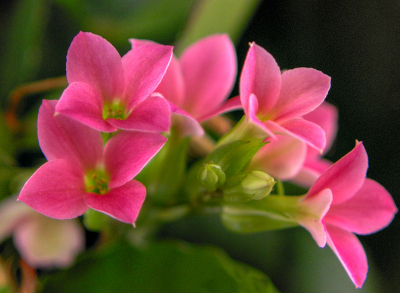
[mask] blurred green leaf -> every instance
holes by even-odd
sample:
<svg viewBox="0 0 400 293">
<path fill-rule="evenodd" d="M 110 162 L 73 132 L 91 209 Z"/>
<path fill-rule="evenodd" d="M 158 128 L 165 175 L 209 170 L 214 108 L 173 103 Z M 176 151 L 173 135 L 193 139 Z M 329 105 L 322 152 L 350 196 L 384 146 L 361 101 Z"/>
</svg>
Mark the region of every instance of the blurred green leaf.
<svg viewBox="0 0 400 293">
<path fill-rule="evenodd" d="M 128 42 L 128 38 L 150 39 L 162 43 L 169 43 L 173 42 L 177 34 L 184 24 L 186 18 L 189 10 L 195 0 L 183 0 L 179 1 L 171 0 L 148 0 L 144 1 L 108 0 L 97 1 L 83 0 L 53 0 L 70 13 L 73 17 L 81 30 L 89 31 L 100 35 L 109 41 L 117 48 L 126 48 L 130 46 Z"/>
<path fill-rule="evenodd" d="M 197 2 L 181 36 L 177 43 L 176 42 L 175 53 L 178 55 L 188 46 L 198 40 L 208 35 L 218 33 L 228 33 L 234 42 L 237 42 L 242 32 L 260 0 L 202 0 Z"/>
<path fill-rule="evenodd" d="M 268 277 L 259 271 L 246 265 L 237 262 L 231 259 L 221 250 L 213 247 L 199 246 L 194 246 L 182 243 L 161 242 L 156 244 L 151 244 L 145 248 L 141 249 L 134 248 L 127 244 L 123 244 L 116 246 L 111 249 L 83 257 L 74 267 L 45 282 L 42 292 L 93 292 L 117 292 L 121 293 L 126 292 L 172 292 L 176 293 L 183 292 L 216 292 L 220 293 L 227 292 L 231 293 L 238 292 L 278 292 L 273 285 Z"/>
<path fill-rule="evenodd" d="M 27 81 L 34 80 L 40 65 L 42 51 L 41 46 L 48 17 L 47 16 L 48 10 L 47 1 L 43 0 L 21 0 L 16 2 L 14 13 L 8 32 L 7 39 L 5 43 L 6 49 L 1 61 L 2 63 L 0 74 L 0 95 L 3 103 L 11 90 L 18 85 Z"/>
</svg>

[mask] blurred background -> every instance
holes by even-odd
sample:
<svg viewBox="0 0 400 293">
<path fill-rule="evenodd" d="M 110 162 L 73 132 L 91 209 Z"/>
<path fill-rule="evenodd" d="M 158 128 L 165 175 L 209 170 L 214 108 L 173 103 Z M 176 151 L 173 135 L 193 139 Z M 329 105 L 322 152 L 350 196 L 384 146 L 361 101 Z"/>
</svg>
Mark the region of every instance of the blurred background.
<svg viewBox="0 0 400 293">
<path fill-rule="evenodd" d="M 400 207 L 400 143 L 399 138 L 400 118 L 400 0 L 358 0 L 319 1 L 315 0 L 249 1 L 242 15 L 236 16 L 227 10 L 209 10 L 210 19 L 205 22 L 211 26 L 199 32 L 190 32 L 191 25 L 201 7 L 203 1 L 189 0 L 15 0 L 2 2 L 0 8 L 0 101 L 3 113 L 8 105 L 7 98 L 12 90 L 24 83 L 65 75 L 65 57 L 72 38 L 81 30 L 101 35 L 113 44 L 123 56 L 130 48 L 127 38 L 143 38 L 166 44 L 178 44 L 177 51 L 182 51 L 184 47 L 206 33 L 224 32 L 228 29 L 237 47 L 239 73 L 248 49 L 248 43 L 254 41 L 272 54 L 282 69 L 310 66 L 332 76 L 332 86 L 326 100 L 339 108 L 339 130 L 337 138 L 327 158 L 335 162 L 354 147 L 356 139 L 364 142 L 369 158 L 368 176 L 382 184 L 392 195 L 396 203 Z M 373 235 L 359 237 L 367 252 L 370 269 L 366 283 L 362 289 L 356 290 L 337 259 L 329 248 L 321 249 L 317 247 L 308 233 L 299 228 L 284 231 L 243 235 L 237 235 L 224 230 L 217 217 L 194 217 L 166 226 L 162 233 L 162 237 L 177 237 L 191 242 L 216 244 L 222 247 L 233 258 L 252 265 L 268 274 L 280 292 L 400 292 L 400 221 L 397 216 L 389 227 Z M 24 125 L 24 130 L 12 133 L 1 121 L 1 153 L 11 154 L 18 165 L 28 169 L 44 161 L 37 144 L 36 131 L 37 110 L 42 98 L 58 98 L 61 90 L 45 94 L 34 94 L 20 102 L 17 113 Z M 9 183 L 11 176 L 5 167 L 1 167 L 1 198 L 11 194 Z M 236 86 L 232 95 L 238 95 Z M 230 17 L 236 25 L 229 23 Z"/>
</svg>

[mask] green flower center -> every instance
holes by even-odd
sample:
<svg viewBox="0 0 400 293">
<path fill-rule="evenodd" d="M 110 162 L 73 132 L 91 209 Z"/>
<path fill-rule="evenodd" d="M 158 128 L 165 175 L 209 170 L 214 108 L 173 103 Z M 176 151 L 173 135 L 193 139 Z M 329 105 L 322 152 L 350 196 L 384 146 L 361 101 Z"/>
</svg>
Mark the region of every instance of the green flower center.
<svg viewBox="0 0 400 293">
<path fill-rule="evenodd" d="M 99 170 L 91 170 L 87 172 L 84 178 L 86 191 L 92 193 L 101 194 L 101 195 L 105 194 L 109 191 L 108 187 L 109 177 L 107 173 L 103 170 L 101 169 L 97 169 Z"/>
<path fill-rule="evenodd" d="M 109 104 L 104 104 L 103 109 L 103 119 L 105 120 L 109 118 L 111 118 L 121 120 L 125 120 L 127 117 L 128 116 L 125 110 L 125 105 L 120 101 L 116 100 Z"/>
</svg>

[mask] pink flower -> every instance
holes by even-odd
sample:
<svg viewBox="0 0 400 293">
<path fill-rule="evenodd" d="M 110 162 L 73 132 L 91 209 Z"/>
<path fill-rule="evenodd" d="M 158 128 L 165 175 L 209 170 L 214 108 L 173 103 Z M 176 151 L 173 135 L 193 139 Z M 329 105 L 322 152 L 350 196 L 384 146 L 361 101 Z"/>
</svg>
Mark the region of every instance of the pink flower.
<svg viewBox="0 0 400 293">
<path fill-rule="evenodd" d="M 76 220 L 64 221 L 55 220 L 44 216 L 38 213 L 21 202 L 16 201 L 14 197 L 2 201 L 0 208 L 0 241 L 12 234 L 15 245 L 24 260 L 31 266 L 37 268 L 62 267 L 66 267 L 72 264 L 76 256 L 84 247 L 85 243 L 83 230 Z"/>
<path fill-rule="evenodd" d="M 253 170 L 260 169 L 277 179 L 284 180 L 290 179 L 298 173 L 303 165 L 307 154 L 307 145 L 302 141 L 289 135 L 276 135 L 274 140 L 272 137 L 267 139 L 268 143 L 259 150 L 252 159 L 248 167 L 249 170 Z"/>
<path fill-rule="evenodd" d="M 175 114 L 173 119 L 178 119 L 179 126 L 183 135 L 202 135 L 204 131 L 198 122 L 201 122 L 218 114 L 231 110 L 241 108 L 240 100 L 236 99 L 226 100 L 234 84 L 237 70 L 235 48 L 228 36 L 223 34 L 221 35 L 211 35 L 196 42 L 185 50 L 179 60 L 174 56 L 163 78 L 155 91 L 161 93 L 167 100 L 171 102 L 171 110 Z M 130 40 L 134 48 L 139 47 L 144 44 L 148 44 L 148 41 Z"/>
<path fill-rule="evenodd" d="M 131 50 L 121 58 L 116 49 L 107 41 L 99 36 L 89 33 L 80 32 L 73 40 L 67 53 L 67 77 L 69 85 L 64 91 L 56 108 L 56 112 L 64 114 L 96 129 L 105 132 L 112 132 L 118 129 L 152 131 L 168 131 L 170 124 L 170 112 L 168 104 L 160 95 L 151 95 L 163 76 L 172 57 L 172 47 L 155 44 L 150 44 Z"/>
<path fill-rule="evenodd" d="M 302 116 L 313 110 L 323 102 L 327 94 L 330 87 L 330 77 L 317 70 L 310 68 L 298 68 L 286 71 L 281 73 L 280 69 L 273 57 L 266 50 L 252 42 L 246 57 L 240 79 L 239 91 L 244 110 L 247 120 L 268 135 L 275 138 L 275 134 L 287 134 L 304 141 L 308 144 L 317 149 L 322 150 L 325 145 L 325 137 L 323 129 L 314 123 L 303 119 Z"/>
<path fill-rule="evenodd" d="M 145 187 L 139 182 L 132 179 L 159 150 L 165 144 L 166 138 L 158 133 L 121 131 L 113 136 L 104 147 L 101 133 L 89 127 L 62 115 L 54 115 L 57 101 L 50 101 L 44 100 L 39 110 L 38 125 L 38 135 L 40 146 L 48 161 L 37 170 L 25 184 L 17 198 L 37 211 L 49 217 L 60 219 L 69 219 L 81 215 L 89 208 L 105 213 L 123 222 L 134 223 L 138 215 L 146 194 Z"/>
<path fill-rule="evenodd" d="M 295 183 L 309 188 L 318 178 L 322 173 L 333 164 L 329 161 L 322 158 L 322 157 L 330 148 L 335 138 L 338 126 L 337 122 L 338 116 L 336 107 L 325 102 L 313 111 L 303 116 L 303 118 L 319 125 L 325 131 L 326 137 L 326 145 L 322 153 L 309 146 L 307 148 L 307 154 L 303 165 L 295 178 L 291 179 Z"/>
<path fill-rule="evenodd" d="M 397 209 L 393 200 L 389 193 L 378 183 L 370 179 L 365 179 L 366 173 L 368 166 L 368 156 L 362 143 L 357 142 L 355 148 L 325 171 L 313 185 L 307 194 L 305 200 L 312 199 L 328 189 L 332 192 L 332 202 L 328 211 L 322 221 L 325 226 L 327 242 L 339 259 L 354 284 L 358 287 L 362 286 L 366 278 L 368 267 L 365 251 L 357 238 L 353 233 L 360 234 L 368 234 L 376 232 L 385 227 L 391 222 Z M 324 239 L 318 239 L 314 238 L 319 243 L 324 242 Z"/>
</svg>

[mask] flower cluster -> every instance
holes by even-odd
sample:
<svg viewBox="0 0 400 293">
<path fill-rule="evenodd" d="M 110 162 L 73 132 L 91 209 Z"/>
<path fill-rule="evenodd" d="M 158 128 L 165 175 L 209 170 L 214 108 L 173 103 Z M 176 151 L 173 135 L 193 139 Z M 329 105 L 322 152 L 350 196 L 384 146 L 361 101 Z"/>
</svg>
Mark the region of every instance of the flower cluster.
<svg viewBox="0 0 400 293">
<path fill-rule="evenodd" d="M 366 277 L 368 266 L 364 249 L 354 234 L 369 234 L 384 228 L 392 221 L 397 209 L 390 194 L 378 183 L 366 177 L 368 158 L 363 144 L 357 141 L 355 148 L 336 163 L 331 163 L 322 158 L 332 144 L 337 130 L 337 109 L 324 101 L 330 88 L 330 77 L 313 68 L 298 68 L 282 72 L 271 54 L 255 43 L 251 43 L 240 75 L 238 96 L 227 99 L 234 85 L 237 69 L 234 46 L 227 35 L 212 35 L 193 44 L 178 58 L 173 55 L 172 47 L 141 40 L 130 40 L 132 47 L 122 58 L 111 44 L 97 35 L 80 32 L 73 41 L 67 54 L 67 77 L 69 84 L 58 101 L 43 101 L 38 118 L 38 135 L 40 146 L 48 161 L 35 172 L 21 190 L 18 199 L 42 214 L 57 219 L 71 219 L 86 213 L 89 208 L 108 215 L 123 222 L 134 224 L 147 194 L 148 201 L 159 208 L 185 205 L 192 209 L 203 210 L 207 207 L 217 207 L 226 228 L 243 233 L 280 229 L 299 225 L 307 229 L 321 248 L 328 244 L 336 254 L 355 285 L 361 287 Z M 234 109 L 243 109 L 245 115 L 231 130 L 218 139 L 208 135 L 203 123 L 210 118 Z M 192 137 L 192 145 L 203 141 L 208 143 L 207 155 L 196 163 L 188 164 L 186 152 Z M 281 181 L 290 181 L 310 190 L 304 195 L 284 195 Z"/>
</svg>

